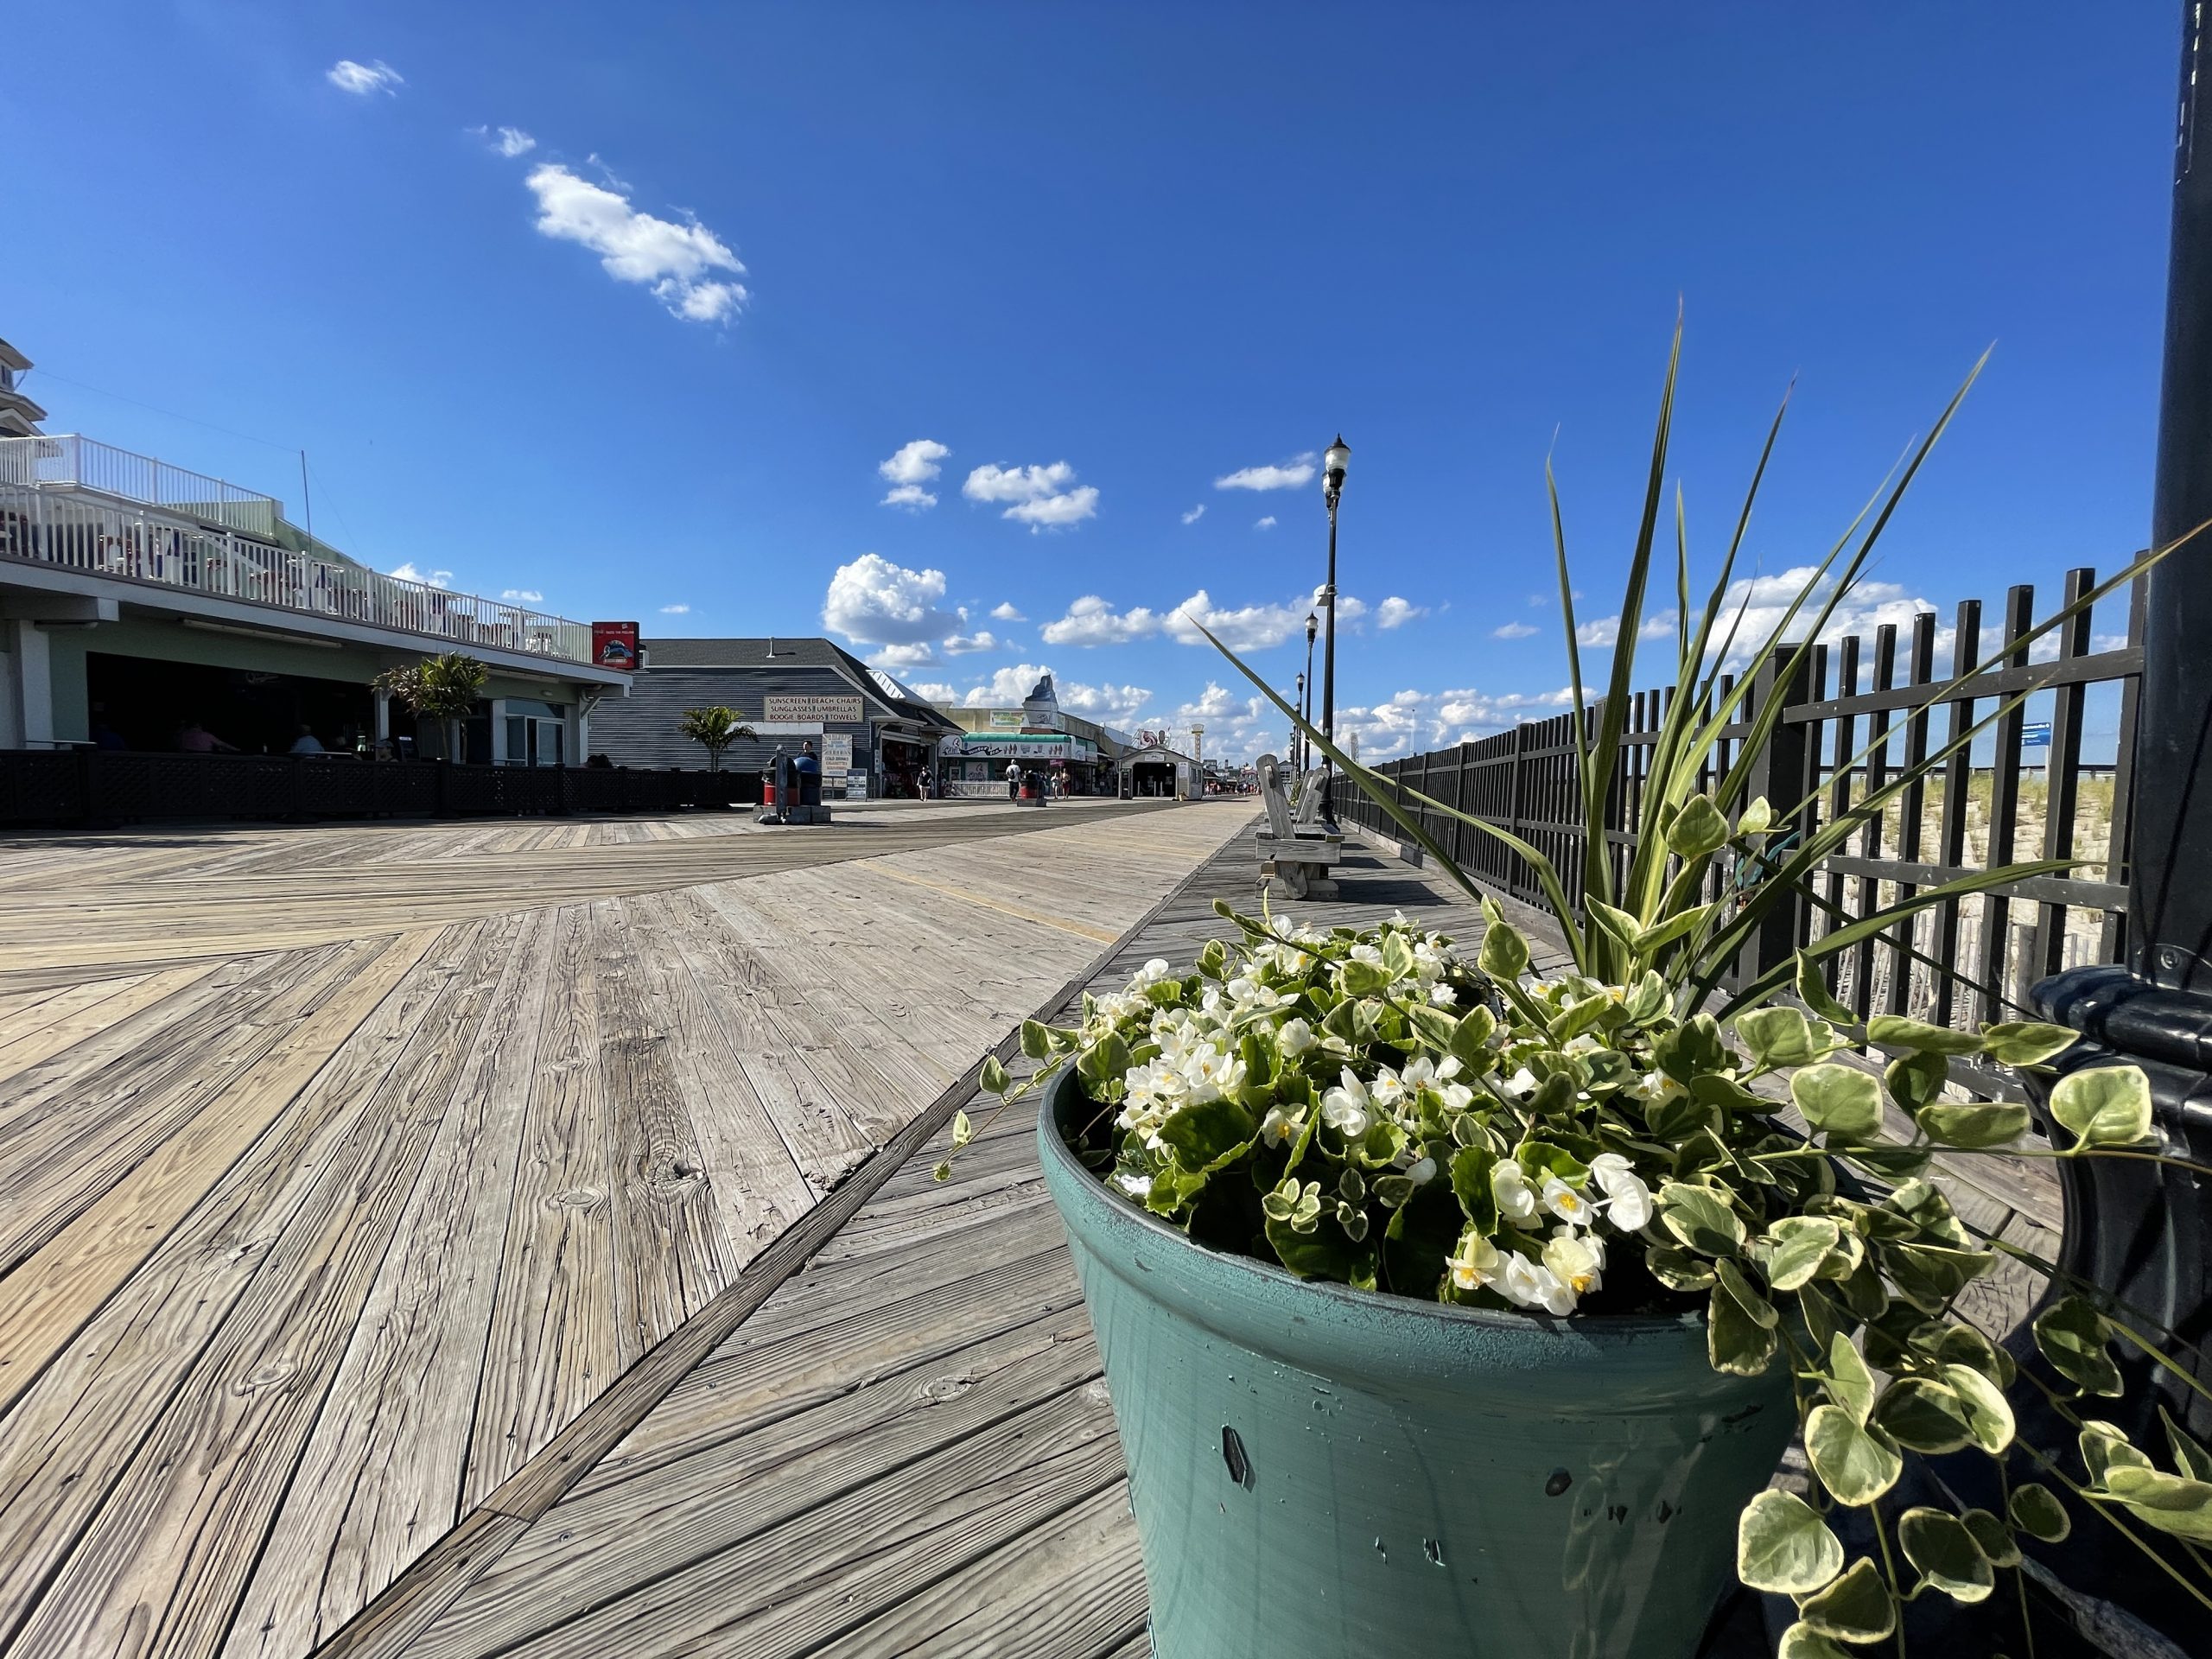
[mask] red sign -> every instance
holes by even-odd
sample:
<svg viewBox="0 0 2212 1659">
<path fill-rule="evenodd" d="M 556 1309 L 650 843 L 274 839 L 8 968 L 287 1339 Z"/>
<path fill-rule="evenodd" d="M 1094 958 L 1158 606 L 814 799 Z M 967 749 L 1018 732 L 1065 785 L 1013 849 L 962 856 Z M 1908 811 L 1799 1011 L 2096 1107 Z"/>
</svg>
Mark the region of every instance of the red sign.
<svg viewBox="0 0 2212 1659">
<path fill-rule="evenodd" d="M 639 626 L 636 621 L 594 621 L 592 627 L 592 660 L 596 666 L 628 671 L 638 667 Z"/>
</svg>

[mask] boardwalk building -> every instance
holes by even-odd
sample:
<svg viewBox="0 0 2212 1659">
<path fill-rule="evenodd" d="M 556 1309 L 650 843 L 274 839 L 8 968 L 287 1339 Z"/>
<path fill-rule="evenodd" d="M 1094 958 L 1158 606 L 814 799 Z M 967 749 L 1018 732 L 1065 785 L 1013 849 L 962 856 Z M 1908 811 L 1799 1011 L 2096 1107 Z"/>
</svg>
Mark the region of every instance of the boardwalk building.
<svg viewBox="0 0 2212 1659">
<path fill-rule="evenodd" d="M 941 710 L 893 678 L 824 638 L 655 639 L 642 641 L 641 665 L 628 700 L 604 704 L 594 723 L 593 749 L 620 766 L 693 768 L 706 764 L 703 751 L 679 730 L 687 709 L 720 705 L 732 709 L 758 735 L 733 744 L 723 756 L 724 768 L 760 771 L 778 749 L 791 753 L 810 740 L 822 760 L 825 791 L 850 798 L 883 795 L 912 797 L 925 775 L 933 778 L 939 744 L 959 729 Z"/>
</svg>

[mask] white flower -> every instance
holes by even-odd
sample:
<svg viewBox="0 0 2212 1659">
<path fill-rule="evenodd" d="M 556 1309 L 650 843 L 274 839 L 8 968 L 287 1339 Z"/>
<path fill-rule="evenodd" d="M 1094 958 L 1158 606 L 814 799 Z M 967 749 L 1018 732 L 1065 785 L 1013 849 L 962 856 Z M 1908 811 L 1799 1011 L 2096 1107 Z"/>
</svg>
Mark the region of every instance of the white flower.
<svg viewBox="0 0 2212 1659">
<path fill-rule="evenodd" d="M 1505 1266 L 1504 1257 L 1490 1241 L 1470 1230 L 1461 1239 L 1459 1249 L 1447 1261 L 1453 1284 L 1462 1291 L 1472 1291 L 1496 1281 Z"/>
<path fill-rule="evenodd" d="M 1592 1178 L 1605 1196 L 1607 1218 L 1622 1232 L 1636 1232 L 1649 1224 L 1653 1215 L 1652 1197 L 1647 1185 L 1636 1173 L 1629 1160 L 1619 1153 L 1602 1153 L 1592 1160 Z"/>
<path fill-rule="evenodd" d="M 1141 991 L 1167 978 L 1170 973 L 1170 965 L 1165 959 L 1154 958 L 1149 960 L 1131 976 L 1131 990 Z"/>
<path fill-rule="evenodd" d="M 1514 1253 L 1506 1255 L 1504 1273 L 1498 1287 L 1508 1299 L 1521 1306 L 1540 1306 L 1552 1314 L 1563 1316 L 1575 1310 L 1576 1294 L 1549 1268 Z"/>
<path fill-rule="evenodd" d="M 1294 1017 L 1285 1022 L 1276 1033 L 1278 1047 L 1284 1055 L 1294 1057 L 1313 1048 L 1317 1040 L 1311 1027 L 1305 1019 Z"/>
<path fill-rule="evenodd" d="M 1284 1145 L 1295 1141 L 1304 1130 L 1306 1117 L 1303 1109 L 1287 1113 L 1280 1105 L 1269 1109 L 1261 1127 L 1261 1136 L 1272 1145 Z"/>
<path fill-rule="evenodd" d="M 1686 1091 L 1682 1084 L 1662 1071 L 1654 1069 L 1627 1086 L 1625 1092 L 1647 1103 L 1663 1103 L 1682 1096 Z"/>
<path fill-rule="evenodd" d="M 1537 1194 L 1529 1187 L 1525 1173 L 1516 1160 L 1507 1159 L 1500 1161 L 1494 1168 L 1491 1178 L 1492 1196 L 1503 1217 L 1518 1224 L 1534 1219 L 1537 1212 Z"/>
<path fill-rule="evenodd" d="M 1564 1227 L 1557 1230 L 1543 1249 L 1543 1263 L 1575 1299 L 1600 1287 L 1605 1256 L 1601 1242 Z"/>
<path fill-rule="evenodd" d="M 1458 1000 L 1458 993 L 1455 988 L 1446 984 L 1436 983 L 1430 987 L 1427 995 L 1428 1001 L 1433 1006 L 1448 1008 L 1455 1006 Z"/>
<path fill-rule="evenodd" d="M 1379 947 L 1366 944 L 1356 944 L 1350 948 L 1350 960 L 1376 967 L 1382 966 L 1383 960 L 1382 954 Z"/>
<path fill-rule="evenodd" d="M 1570 1039 L 1565 1046 L 1565 1052 L 1573 1054 L 1586 1054 L 1599 1052 L 1603 1046 L 1598 1039 L 1584 1033 Z"/>
<path fill-rule="evenodd" d="M 1586 1226 L 1594 1217 L 1593 1206 L 1584 1192 L 1555 1175 L 1547 1179 L 1541 1192 L 1544 1207 L 1561 1220 Z"/>
<path fill-rule="evenodd" d="M 1343 1071 L 1341 1086 L 1327 1090 L 1321 1101 L 1322 1121 L 1351 1140 L 1364 1135 L 1370 1122 L 1370 1102 L 1367 1090 L 1348 1067 Z"/>
<path fill-rule="evenodd" d="M 1445 1084 L 1440 1091 L 1448 1109 L 1456 1112 L 1465 1111 L 1471 1105 L 1474 1096 L 1474 1090 L 1467 1085 L 1456 1083 Z"/>
<path fill-rule="evenodd" d="M 1118 1185 L 1131 1198 L 1141 1201 L 1147 1198 L 1153 1184 L 1152 1176 L 1123 1172 L 1116 1173 L 1114 1179 Z"/>
<path fill-rule="evenodd" d="M 1379 1069 L 1377 1077 L 1368 1086 L 1369 1096 L 1375 1105 L 1387 1109 L 1396 1107 L 1403 1101 L 1408 1091 L 1404 1082 L 1398 1073 L 1386 1066 Z"/>
<path fill-rule="evenodd" d="M 1503 1084 L 1507 1092 L 1523 1101 L 1532 1096 L 1538 1086 L 1538 1081 L 1528 1067 L 1522 1065 Z"/>
</svg>

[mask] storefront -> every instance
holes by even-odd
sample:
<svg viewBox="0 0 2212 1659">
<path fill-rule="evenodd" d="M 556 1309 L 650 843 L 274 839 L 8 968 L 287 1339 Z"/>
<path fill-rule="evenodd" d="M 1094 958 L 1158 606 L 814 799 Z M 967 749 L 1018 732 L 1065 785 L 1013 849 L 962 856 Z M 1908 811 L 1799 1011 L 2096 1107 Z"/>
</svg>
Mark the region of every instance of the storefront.
<svg viewBox="0 0 2212 1659">
<path fill-rule="evenodd" d="M 1118 761 L 1119 792 L 1127 798 L 1191 798 L 1195 795 L 1198 766 L 1193 758 L 1154 744 L 1127 751 Z"/>
<path fill-rule="evenodd" d="M 967 734 L 944 739 L 940 748 L 944 767 L 944 792 L 948 797 L 977 798 L 1005 794 L 1008 767 L 1018 766 L 1024 774 L 1038 773 L 1052 779 L 1054 795 L 1090 795 L 1103 792 L 1098 781 L 1100 757 L 1095 742 L 1067 734 L 1001 732 Z"/>
</svg>

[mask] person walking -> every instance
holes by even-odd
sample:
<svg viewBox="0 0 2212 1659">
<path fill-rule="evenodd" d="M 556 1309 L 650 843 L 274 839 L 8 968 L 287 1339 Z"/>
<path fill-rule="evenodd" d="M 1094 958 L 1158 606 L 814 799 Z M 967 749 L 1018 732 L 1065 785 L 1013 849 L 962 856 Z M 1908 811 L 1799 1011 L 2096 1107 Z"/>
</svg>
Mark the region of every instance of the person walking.
<svg viewBox="0 0 2212 1659">
<path fill-rule="evenodd" d="M 1009 762 L 1006 773 L 1007 790 L 1007 798 L 1011 801 L 1019 800 L 1022 773 L 1017 762 Z"/>
</svg>

